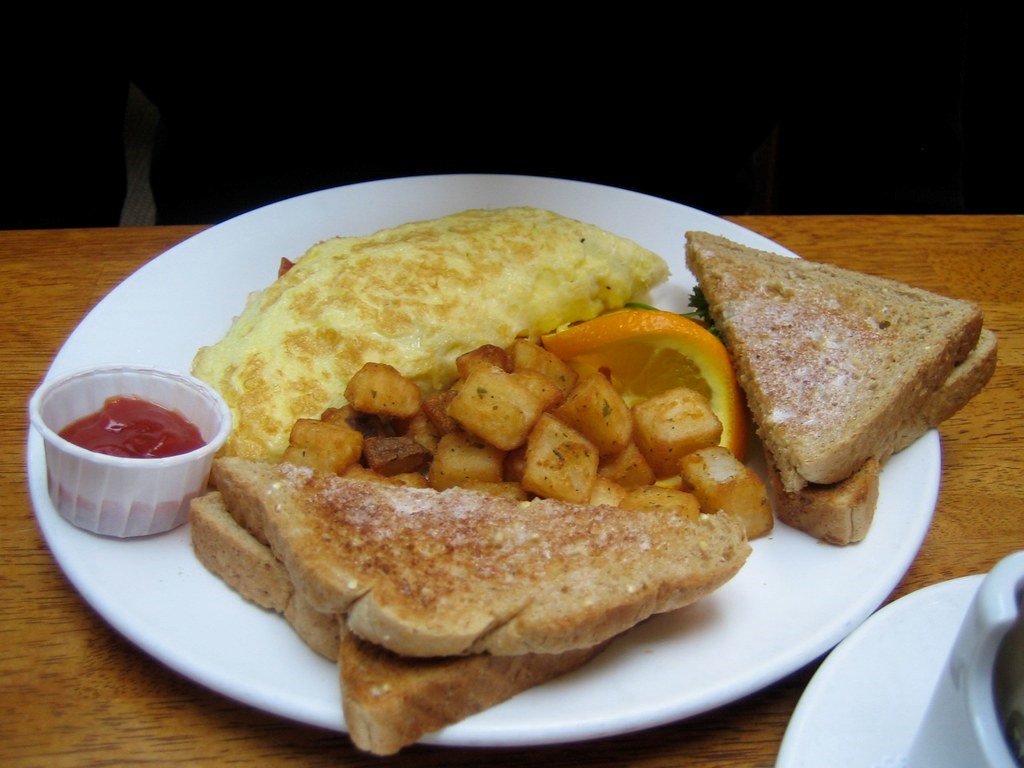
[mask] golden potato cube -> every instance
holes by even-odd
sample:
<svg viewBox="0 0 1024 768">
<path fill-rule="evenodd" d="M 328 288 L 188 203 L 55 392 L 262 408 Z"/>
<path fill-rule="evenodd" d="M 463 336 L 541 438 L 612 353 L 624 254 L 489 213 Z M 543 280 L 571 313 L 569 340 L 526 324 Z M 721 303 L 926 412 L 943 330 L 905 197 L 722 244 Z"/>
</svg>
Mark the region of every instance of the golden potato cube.
<svg viewBox="0 0 1024 768">
<path fill-rule="evenodd" d="M 456 359 L 456 367 L 459 378 L 465 380 L 475 367 L 482 364 L 496 366 L 508 372 L 512 371 L 512 363 L 508 352 L 500 347 L 488 344 L 476 348 L 460 355 Z"/>
<path fill-rule="evenodd" d="M 629 407 L 607 377 L 601 373 L 593 373 L 582 377 L 567 395 L 565 400 L 555 411 L 556 416 L 585 435 L 598 449 L 602 456 L 614 455 L 621 451 L 631 442 L 633 430 L 633 417 Z"/>
<path fill-rule="evenodd" d="M 442 436 L 439 441 L 427 474 L 429 485 L 438 490 L 473 482 L 497 483 L 503 481 L 503 472 L 505 452 L 473 435 L 463 431 L 456 431 Z"/>
<path fill-rule="evenodd" d="M 381 363 L 366 363 L 352 377 L 345 389 L 345 398 L 351 406 L 360 412 L 398 418 L 410 418 L 420 409 L 422 397 L 418 386 L 412 381 L 404 376 L 393 366 Z"/>
<path fill-rule="evenodd" d="M 510 482 L 521 483 L 525 467 L 526 453 L 526 444 L 506 453 L 503 474 L 505 480 Z"/>
<path fill-rule="evenodd" d="M 722 425 L 705 396 L 689 388 L 678 387 L 654 396 L 637 404 L 633 408 L 635 441 L 657 477 L 662 478 L 677 474 L 680 460 L 683 456 L 697 449 L 718 444 L 721 438 Z"/>
<path fill-rule="evenodd" d="M 641 511 L 663 511 L 669 513 L 678 514 L 691 519 L 697 519 L 701 512 L 700 503 L 695 495 L 681 489 L 654 485 L 650 485 L 629 489 L 618 505 L 620 508 Z"/>
<path fill-rule="evenodd" d="M 522 369 L 509 374 L 540 398 L 541 409 L 547 411 L 557 406 L 565 399 L 565 393 L 549 378 L 539 371 L 528 369 Z"/>
<path fill-rule="evenodd" d="M 435 450 L 441 434 L 422 409 L 421 411 L 405 423 L 403 435 L 413 439 L 432 454 Z"/>
<path fill-rule="evenodd" d="M 596 506 L 603 505 L 614 506 L 618 506 L 622 500 L 628 493 L 628 489 L 609 479 L 598 475 L 594 484 L 589 501 L 589 504 Z"/>
<path fill-rule="evenodd" d="M 502 450 L 511 450 L 523 444 L 537 419 L 543 411 L 541 399 L 516 378 L 502 369 L 494 366 L 477 366 L 469 376 L 450 403 L 447 410 L 448 415 L 460 424 L 462 428 Z"/>
<path fill-rule="evenodd" d="M 362 433 L 345 425 L 328 423 L 318 419 L 298 419 L 293 426 L 289 438 L 289 443 L 282 457 L 282 461 L 308 467 L 319 471 L 340 474 L 360 460 L 364 439 Z"/>
<path fill-rule="evenodd" d="M 422 401 L 421 410 L 433 426 L 438 436 L 455 431 L 459 428 L 458 424 L 447 412 L 448 406 L 457 394 L 458 390 L 454 388 L 428 394 Z"/>
<path fill-rule="evenodd" d="M 573 368 L 542 346 L 526 339 L 518 339 L 509 346 L 509 352 L 512 362 L 513 371 L 528 369 L 537 371 L 543 374 L 564 392 L 568 392 L 576 383 L 578 375 Z"/>
<path fill-rule="evenodd" d="M 351 406 L 346 405 L 341 407 L 329 407 L 322 412 L 320 418 L 324 422 L 349 425 L 349 419 L 354 417 L 358 413 Z"/>
<path fill-rule="evenodd" d="M 357 411 L 350 403 L 340 407 L 327 408 L 320 416 L 321 421 L 348 426 L 362 433 L 364 437 L 389 435 L 394 434 L 393 427 L 383 418 L 379 414 L 364 413 Z"/>
<path fill-rule="evenodd" d="M 760 476 L 733 455 L 731 451 L 721 446 L 711 446 L 693 452 L 683 457 L 680 463 L 680 473 L 683 481 L 700 501 L 702 511 L 709 513 L 723 512 L 737 517 L 745 526 L 748 539 L 753 539 L 767 534 L 773 529 L 774 517 L 766 485 Z"/>
<path fill-rule="evenodd" d="M 387 476 L 417 471 L 426 466 L 432 453 L 410 436 L 374 436 L 365 438 L 363 444 L 363 458 L 368 468 Z"/>
<path fill-rule="evenodd" d="M 578 503 L 588 503 L 597 475 L 599 455 L 595 446 L 575 429 L 561 422 L 550 414 L 545 413 L 538 420 L 528 439 L 521 483 L 525 490 L 540 496 Z"/>
<path fill-rule="evenodd" d="M 623 450 L 614 456 L 603 457 L 599 465 L 599 475 L 618 484 L 627 488 L 631 488 L 653 484 L 657 478 L 635 442 L 630 441 Z"/>
</svg>

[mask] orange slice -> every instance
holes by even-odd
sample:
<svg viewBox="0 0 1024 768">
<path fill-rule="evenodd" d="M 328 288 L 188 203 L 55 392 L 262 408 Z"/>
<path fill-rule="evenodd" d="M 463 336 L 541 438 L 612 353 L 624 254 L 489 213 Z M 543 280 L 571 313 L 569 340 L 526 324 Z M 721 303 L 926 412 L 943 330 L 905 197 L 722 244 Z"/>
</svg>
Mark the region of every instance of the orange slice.
<svg viewBox="0 0 1024 768">
<path fill-rule="evenodd" d="M 605 369 L 629 405 L 671 388 L 685 385 L 706 395 L 723 426 L 722 444 L 741 460 L 745 457 L 749 434 L 749 420 L 742 392 L 737 382 L 730 357 L 722 342 L 702 325 L 682 315 L 655 309 L 625 309 L 606 314 L 543 337 L 542 342 L 547 349 L 581 373 Z"/>
</svg>

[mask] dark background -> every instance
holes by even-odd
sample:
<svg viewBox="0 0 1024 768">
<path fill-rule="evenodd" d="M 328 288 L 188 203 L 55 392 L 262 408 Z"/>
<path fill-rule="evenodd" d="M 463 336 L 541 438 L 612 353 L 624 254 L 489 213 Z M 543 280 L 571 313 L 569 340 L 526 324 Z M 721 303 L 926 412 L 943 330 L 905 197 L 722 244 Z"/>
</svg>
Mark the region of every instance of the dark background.
<svg viewBox="0 0 1024 768">
<path fill-rule="evenodd" d="M 185 33 L 165 24 L 148 40 L 138 33 L 114 40 L 72 38 L 59 47 L 66 65 L 44 72 L 31 67 L 8 72 L 0 228 L 117 226 L 125 194 L 124 124 L 130 83 L 159 111 L 150 181 L 159 223 L 210 224 L 266 203 L 313 190 L 371 179 L 445 172 L 522 173 L 594 181 L 665 197 L 716 214 L 1023 213 L 1021 123 L 1018 113 L 1022 74 L 1011 19 L 956 4 L 898 18 L 841 13 L 796 15 L 723 6 L 715 12 L 676 8 L 662 13 L 554 21 L 541 9 L 494 9 L 490 20 L 440 17 L 435 13 L 372 24 L 345 19 Z M 117 56 L 102 55 L 101 44 L 116 45 Z"/>
</svg>

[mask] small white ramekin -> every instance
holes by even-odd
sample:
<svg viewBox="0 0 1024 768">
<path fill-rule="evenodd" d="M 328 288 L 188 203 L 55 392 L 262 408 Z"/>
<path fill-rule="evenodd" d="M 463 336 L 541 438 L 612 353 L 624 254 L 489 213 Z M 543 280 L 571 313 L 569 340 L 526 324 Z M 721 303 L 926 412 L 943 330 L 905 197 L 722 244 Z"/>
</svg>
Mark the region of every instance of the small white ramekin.
<svg viewBox="0 0 1024 768">
<path fill-rule="evenodd" d="M 209 386 L 190 375 L 154 367 L 127 365 L 110 365 L 73 372 L 45 382 L 31 397 L 29 405 L 30 424 L 43 437 L 49 495 L 58 512 L 74 525 L 97 534 L 123 538 L 149 535 L 171 530 L 187 521 L 190 499 L 205 492 L 214 455 L 224 443 L 231 428 L 231 413 L 220 395 Z M 107 399 L 114 396 L 135 396 L 178 412 L 198 427 L 206 445 L 185 454 L 163 458 L 123 458 L 96 453 L 70 443 L 57 434 L 67 425 L 102 408 Z"/>
</svg>

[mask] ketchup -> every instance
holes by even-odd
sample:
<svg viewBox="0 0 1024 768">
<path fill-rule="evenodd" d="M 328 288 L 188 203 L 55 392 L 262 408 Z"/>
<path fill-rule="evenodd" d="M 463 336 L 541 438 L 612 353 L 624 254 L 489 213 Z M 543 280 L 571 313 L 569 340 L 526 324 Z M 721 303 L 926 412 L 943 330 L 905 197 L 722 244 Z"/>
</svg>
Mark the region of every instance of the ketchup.
<svg viewBox="0 0 1024 768">
<path fill-rule="evenodd" d="M 116 396 L 108 399 L 100 410 L 70 424 L 59 433 L 61 437 L 74 444 L 97 453 L 126 458 L 161 458 L 186 453 L 204 445 L 200 432 L 191 422 L 176 412 L 137 397 Z"/>
</svg>

